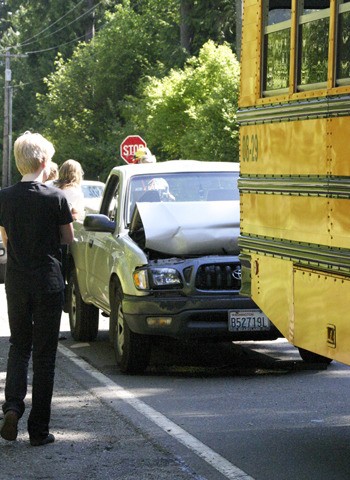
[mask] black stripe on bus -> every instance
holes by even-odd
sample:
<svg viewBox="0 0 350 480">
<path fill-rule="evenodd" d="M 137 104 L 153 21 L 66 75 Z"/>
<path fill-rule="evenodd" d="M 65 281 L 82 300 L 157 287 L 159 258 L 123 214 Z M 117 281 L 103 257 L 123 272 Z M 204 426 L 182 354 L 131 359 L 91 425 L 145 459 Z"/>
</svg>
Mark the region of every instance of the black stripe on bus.
<svg viewBox="0 0 350 480">
<path fill-rule="evenodd" d="M 344 95 L 297 101 L 280 103 L 273 105 L 256 106 L 244 109 L 237 110 L 237 120 L 240 126 L 255 124 L 302 120 L 309 119 L 334 117 L 350 115 L 350 95 Z"/>
<path fill-rule="evenodd" d="M 240 177 L 238 181 L 238 185 L 240 193 L 272 194 L 300 196 L 319 196 L 333 198 L 350 199 L 350 177 L 335 177 L 321 176 L 317 177 L 307 176 L 265 176 L 260 176 Z"/>
<path fill-rule="evenodd" d="M 246 254 L 256 254 L 278 258 L 292 261 L 296 265 L 305 266 L 319 270 L 338 273 L 350 277 L 350 250 L 347 249 L 327 247 L 323 245 L 313 244 L 309 244 L 280 239 L 265 237 L 240 235 L 239 240 L 239 245 L 241 252 L 240 257 L 243 265 Z"/>
</svg>

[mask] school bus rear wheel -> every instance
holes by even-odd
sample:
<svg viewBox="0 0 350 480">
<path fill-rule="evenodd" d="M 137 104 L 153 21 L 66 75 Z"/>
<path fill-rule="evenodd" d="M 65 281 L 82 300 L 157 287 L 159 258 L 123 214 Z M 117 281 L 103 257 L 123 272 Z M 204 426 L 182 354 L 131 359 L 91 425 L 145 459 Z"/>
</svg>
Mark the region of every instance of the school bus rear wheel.
<svg viewBox="0 0 350 480">
<path fill-rule="evenodd" d="M 302 359 L 305 363 L 312 364 L 310 363 L 319 364 L 324 364 L 329 365 L 332 361 L 333 360 L 329 358 L 309 351 L 302 348 L 298 347 L 299 353 Z"/>
</svg>

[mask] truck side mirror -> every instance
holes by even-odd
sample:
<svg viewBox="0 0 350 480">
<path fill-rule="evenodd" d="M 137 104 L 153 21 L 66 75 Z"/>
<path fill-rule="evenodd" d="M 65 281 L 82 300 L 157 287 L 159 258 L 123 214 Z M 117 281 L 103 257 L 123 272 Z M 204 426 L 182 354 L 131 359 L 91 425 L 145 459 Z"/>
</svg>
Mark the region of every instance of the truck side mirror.
<svg viewBox="0 0 350 480">
<path fill-rule="evenodd" d="M 108 216 L 101 214 L 89 214 L 85 216 L 83 225 L 86 231 L 97 232 L 105 232 L 114 233 L 116 226 L 116 222 L 109 219 Z"/>
</svg>

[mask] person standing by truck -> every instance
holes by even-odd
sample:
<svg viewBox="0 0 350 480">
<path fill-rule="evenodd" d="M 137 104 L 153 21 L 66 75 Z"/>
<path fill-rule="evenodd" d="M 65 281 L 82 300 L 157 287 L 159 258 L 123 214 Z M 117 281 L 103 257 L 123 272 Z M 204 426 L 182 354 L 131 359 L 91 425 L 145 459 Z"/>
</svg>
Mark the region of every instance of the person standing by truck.
<svg viewBox="0 0 350 480">
<path fill-rule="evenodd" d="M 83 220 L 85 212 L 84 209 L 84 197 L 81 185 L 84 173 L 80 162 L 72 159 L 68 159 L 60 167 L 57 180 L 52 184 L 63 191 L 71 208 L 71 212 L 74 220 Z"/>
<path fill-rule="evenodd" d="M 72 216 L 65 195 L 57 189 L 44 184 L 49 174 L 51 159 L 55 151 L 53 145 L 40 134 L 27 132 L 17 139 L 14 145 L 14 153 L 17 167 L 22 176 L 22 180 L 14 185 L 0 191 L 0 229 L 8 252 L 7 271 L 5 282 L 10 330 L 10 347 L 8 357 L 5 391 L 5 401 L 2 406 L 4 417 L 0 425 L 0 436 L 6 440 L 11 441 L 17 440 L 18 422 L 24 413 L 29 359 L 32 352 L 33 364 L 32 405 L 27 424 L 31 446 L 39 446 L 54 442 L 55 437 L 49 432 L 49 427 L 54 380 L 55 363 L 63 301 L 64 283 L 61 268 L 61 244 L 70 244 L 73 240 Z"/>
</svg>

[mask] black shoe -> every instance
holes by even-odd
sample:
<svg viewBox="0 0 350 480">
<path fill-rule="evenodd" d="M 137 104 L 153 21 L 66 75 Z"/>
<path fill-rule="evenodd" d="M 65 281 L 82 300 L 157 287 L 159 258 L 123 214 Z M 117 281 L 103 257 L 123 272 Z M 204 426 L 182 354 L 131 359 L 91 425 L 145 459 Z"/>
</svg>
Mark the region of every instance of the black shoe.
<svg viewBox="0 0 350 480">
<path fill-rule="evenodd" d="M 42 446 L 47 444 L 52 443 L 55 441 L 55 438 L 53 434 L 48 434 L 46 437 L 42 438 L 30 438 L 30 442 L 31 446 Z"/>
<path fill-rule="evenodd" d="M 12 410 L 8 410 L 5 414 L 0 427 L 0 433 L 1 437 L 5 439 L 5 440 L 12 441 L 16 440 L 18 432 L 18 413 Z"/>
</svg>

